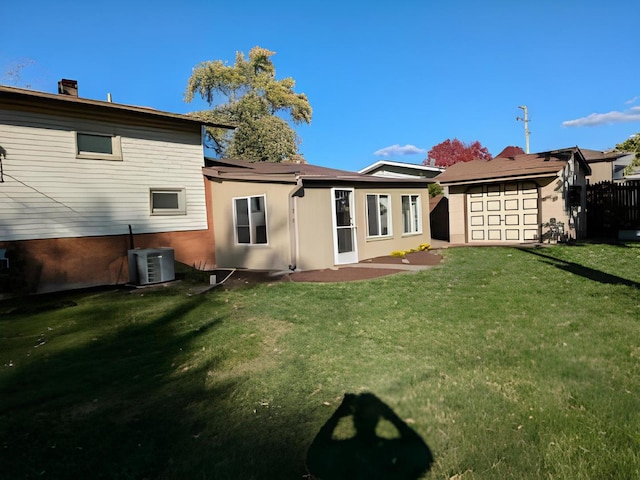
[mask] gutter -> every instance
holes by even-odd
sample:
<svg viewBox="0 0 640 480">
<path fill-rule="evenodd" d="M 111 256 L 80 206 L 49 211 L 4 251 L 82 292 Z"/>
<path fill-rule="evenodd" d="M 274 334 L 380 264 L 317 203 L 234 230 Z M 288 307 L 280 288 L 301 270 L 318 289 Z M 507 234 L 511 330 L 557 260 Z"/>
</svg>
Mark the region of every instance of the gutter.
<svg viewBox="0 0 640 480">
<path fill-rule="evenodd" d="M 296 186 L 290 191 L 288 201 L 290 229 L 290 259 L 289 270 L 296 271 L 299 257 L 299 242 L 298 219 L 298 203 L 297 198 L 304 195 L 302 179 L 300 175 L 296 175 Z"/>
</svg>

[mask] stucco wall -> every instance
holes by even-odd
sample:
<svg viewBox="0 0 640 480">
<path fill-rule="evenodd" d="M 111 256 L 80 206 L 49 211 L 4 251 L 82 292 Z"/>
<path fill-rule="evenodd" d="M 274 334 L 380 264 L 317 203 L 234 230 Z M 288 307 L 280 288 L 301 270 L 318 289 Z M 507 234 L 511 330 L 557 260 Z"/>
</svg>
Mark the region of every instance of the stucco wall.
<svg viewBox="0 0 640 480">
<path fill-rule="evenodd" d="M 613 173 L 613 168 L 611 162 L 593 162 L 589 164 L 592 172 L 589 177 L 589 181 L 593 184 L 605 181 L 612 181 Z"/>
<path fill-rule="evenodd" d="M 466 234 L 466 194 L 465 196 L 466 187 L 460 186 L 448 186 L 449 212 L 449 240 L 451 244 L 461 244 L 466 243 L 467 239 Z"/>
<path fill-rule="evenodd" d="M 298 224 L 298 245 L 299 251 L 297 266 L 298 270 L 308 270 L 328 268 L 334 265 L 334 247 L 332 217 L 332 211 L 333 205 L 330 188 L 324 187 L 322 188 L 304 188 L 304 196 L 296 199 L 298 210 L 297 220 Z M 359 207 L 356 203 L 355 207 L 357 216 Z"/>
<path fill-rule="evenodd" d="M 296 185 L 290 184 L 275 184 L 260 182 L 244 182 L 211 180 L 208 184 L 212 197 L 216 252 L 216 263 L 219 268 L 242 268 L 258 270 L 287 270 L 291 262 L 291 234 L 289 220 L 289 196 Z M 265 202 L 267 229 L 267 244 L 238 244 L 234 230 L 233 205 L 234 198 L 265 195 Z"/>
<path fill-rule="evenodd" d="M 356 202 L 359 209 L 357 214 L 359 260 L 389 255 L 394 250 L 405 250 L 415 249 L 422 244 L 427 244 L 431 242 L 431 235 L 429 213 L 429 198 L 427 189 L 397 189 L 361 187 L 356 190 Z M 368 237 L 366 202 L 366 194 L 386 194 L 390 196 L 391 224 L 391 235 L 387 237 Z M 402 207 L 402 195 L 420 195 L 420 210 L 422 230 L 418 233 L 403 234 Z"/>
<path fill-rule="evenodd" d="M 215 220 L 216 260 L 218 267 L 264 270 L 286 270 L 293 266 L 298 270 L 308 270 L 328 268 L 335 266 L 332 188 L 328 186 L 306 185 L 295 197 L 290 196 L 297 188 L 293 183 L 275 184 L 260 182 L 223 181 L 212 179 L 208 187 L 212 193 L 213 215 Z M 354 189 L 354 216 L 356 228 L 356 242 L 359 260 L 390 254 L 394 250 L 408 250 L 430 242 L 430 231 L 428 197 L 427 189 L 398 189 L 343 186 L 338 188 Z M 262 245 L 238 244 L 235 237 L 232 201 L 234 197 L 256 196 L 265 195 L 267 212 L 268 244 Z M 366 193 L 387 193 L 391 198 L 393 236 L 386 238 L 367 238 Z M 401 195 L 420 193 L 422 231 L 418 234 L 406 235 L 402 233 Z"/>
</svg>

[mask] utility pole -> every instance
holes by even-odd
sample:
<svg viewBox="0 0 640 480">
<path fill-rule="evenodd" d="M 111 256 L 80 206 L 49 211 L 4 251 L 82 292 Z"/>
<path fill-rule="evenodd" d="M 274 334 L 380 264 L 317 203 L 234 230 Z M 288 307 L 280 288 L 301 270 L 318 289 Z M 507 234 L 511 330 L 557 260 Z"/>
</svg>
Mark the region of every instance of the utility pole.
<svg viewBox="0 0 640 480">
<path fill-rule="evenodd" d="M 518 108 L 523 110 L 524 114 L 524 118 L 520 117 L 516 117 L 517 122 L 518 121 L 523 121 L 524 123 L 525 137 L 525 151 L 528 155 L 529 153 L 529 142 L 530 132 L 528 128 L 528 110 L 527 106 L 518 106 Z"/>
</svg>

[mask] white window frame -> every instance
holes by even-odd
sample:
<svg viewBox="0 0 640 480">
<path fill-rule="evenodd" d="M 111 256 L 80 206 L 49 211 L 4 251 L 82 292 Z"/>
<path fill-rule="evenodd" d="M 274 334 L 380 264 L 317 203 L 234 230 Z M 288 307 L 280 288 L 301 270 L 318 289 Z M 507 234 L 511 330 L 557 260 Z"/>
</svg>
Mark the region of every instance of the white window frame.
<svg viewBox="0 0 640 480">
<path fill-rule="evenodd" d="M 76 158 L 83 159 L 91 159 L 104 160 L 121 161 L 123 160 L 121 146 L 121 141 L 120 136 L 96 132 L 82 131 L 75 131 L 74 134 Z M 111 140 L 112 154 L 107 153 L 87 151 L 80 151 L 78 137 L 80 135 L 110 138 Z"/>
<path fill-rule="evenodd" d="M 422 234 L 422 217 L 421 194 L 410 194 L 408 195 L 402 195 L 401 200 L 401 204 L 403 224 L 403 234 L 406 235 Z M 408 197 L 408 203 L 409 209 L 405 210 L 405 201 Z M 406 217 L 408 212 L 408 218 Z"/>
<path fill-rule="evenodd" d="M 236 245 L 244 245 L 261 246 L 268 245 L 269 238 L 266 194 L 255 195 L 240 197 L 233 197 L 232 201 L 233 215 L 233 220 L 234 236 Z M 238 213 L 237 206 L 240 201 L 247 201 L 248 221 L 250 225 L 239 225 Z M 249 227 L 249 242 L 241 242 L 238 233 L 238 227 Z M 261 198 L 263 211 L 252 212 L 251 207 L 255 198 Z M 265 232 L 264 242 L 259 241 L 256 228 L 260 226 L 264 226 Z M 264 225 L 260 224 L 256 224 L 256 220 L 261 217 L 264 217 Z"/>
<path fill-rule="evenodd" d="M 150 211 L 151 215 L 157 216 L 164 215 L 186 215 L 187 211 L 186 206 L 186 188 L 150 188 L 149 193 Z M 154 206 L 154 194 L 175 194 L 177 197 L 178 208 L 162 208 Z"/>
<path fill-rule="evenodd" d="M 392 229 L 392 219 L 391 196 L 386 193 L 368 193 L 365 195 L 367 235 L 368 238 L 384 238 L 393 236 Z M 378 233 L 372 234 L 370 230 L 371 222 L 370 215 L 374 215 Z M 386 207 L 386 212 L 383 213 L 380 211 L 381 197 L 386 197 L 387 204 Z M 375 212 L 370 212 L 369 197 L 375 197 Z M 386 225 L 387 233 L 383 233 L 383 223 L 382 219 L 386 214 Z"/>
</svg>

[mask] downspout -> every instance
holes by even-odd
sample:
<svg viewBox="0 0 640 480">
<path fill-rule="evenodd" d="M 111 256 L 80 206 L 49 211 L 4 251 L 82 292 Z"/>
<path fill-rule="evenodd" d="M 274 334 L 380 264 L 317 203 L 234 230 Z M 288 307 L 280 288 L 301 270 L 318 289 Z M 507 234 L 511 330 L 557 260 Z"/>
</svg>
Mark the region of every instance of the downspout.
<svg viewBox="0 0 640 480">
<path fill-rule="evenodd" d="M 298 220 L 298 205 L 297 198 L 303 190 L 302 179 L 298 174 L 296 177 L 296 185 L 289 195 L 289 210 L 290 232 L 290 259 L 289 270 L 294 271 L 297 269 L 299 253 L 299 243 Z"/>
</svg>

